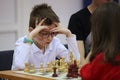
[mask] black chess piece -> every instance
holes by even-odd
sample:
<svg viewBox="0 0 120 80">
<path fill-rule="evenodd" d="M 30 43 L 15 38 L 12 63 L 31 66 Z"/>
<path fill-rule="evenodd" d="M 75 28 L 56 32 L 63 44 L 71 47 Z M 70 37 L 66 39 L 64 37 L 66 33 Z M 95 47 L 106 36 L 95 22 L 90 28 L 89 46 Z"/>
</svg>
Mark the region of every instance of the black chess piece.
<svg viewBox="0 0 120 80">
<path fill-rule="evenodd" d="M 71 70 L 72 70 L 70 66 L 69 66 L 68 70 L 67 77 L 72 77 L 71 74 Z"/>
<path fill-rule="evenodd" d="M 72 70 L 72 76 L 73 78 L 77 78 L 78 76 L 78 67 L 76 63 L 76 60 L 74 60 L 74 62 Z"/>
<path fill-rule="evenodd" d="M 78 67 L 76 63 L 76 60 L 74 60 L 74 63 L 70 65 L 69 66 L 68 70 L 67 77 L 77 78 L 78 76 Z"/>
<path fill-rule="evenodd" d="M 54 72 L 52 76 L 54 77 L 58 77 L 57 73 L 56 75 L 56 69 L 58 68 L 54 67 L 53 66 L 53 70 Z"/>
</svg>

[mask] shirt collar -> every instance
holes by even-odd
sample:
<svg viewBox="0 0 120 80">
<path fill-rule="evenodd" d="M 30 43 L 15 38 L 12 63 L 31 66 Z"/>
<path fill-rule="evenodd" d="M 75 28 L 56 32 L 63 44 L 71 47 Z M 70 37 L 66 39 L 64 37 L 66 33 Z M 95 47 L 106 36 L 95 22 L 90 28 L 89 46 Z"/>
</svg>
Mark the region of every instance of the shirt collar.
<svg viewBox="0 0 120 80">
<path fill-rule="evenodd" d="M 42 50 L 40 49 L 33 43 L 32 45 L 33 53 L 36 53 L 41 52 L 42 54 Z"/>
<path fill-rule="evenodd" d="M 42 51 L 43 50 L 39 49 L 33 42 L 32 47 L 34 53 L 38 53 L 38 52 L 42 53 Z M 53 45 L 54 41 L 53 42 L 54 39 L 53 37 L 53 39 L 49 45 L 48 44 L 47 51 L 51 51 L 53 49 Z"/>
</svg>

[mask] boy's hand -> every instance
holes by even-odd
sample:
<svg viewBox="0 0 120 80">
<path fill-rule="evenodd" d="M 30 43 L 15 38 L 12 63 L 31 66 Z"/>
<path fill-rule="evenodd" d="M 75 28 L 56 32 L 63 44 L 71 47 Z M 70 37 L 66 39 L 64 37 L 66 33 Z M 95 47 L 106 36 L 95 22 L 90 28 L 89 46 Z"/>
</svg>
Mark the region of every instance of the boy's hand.
<svg viewBox="0 0 120 80">
<path fill-rule="evenodd" d="M 46 19 L 46 17 L 44 20 L 43 18 L 39 24 L 36 24 L 35 30 L 34 28 L 30 33 L 29 32 L 28 38 L 32 40 L 33 38 L 34 37 L 40 32 L 43 30 L 48 29 L 48 27 L 43 25 L 42 25 Z"/>
<path fill-rule="evenodd" d="M 72 35 L 71 31 L 68 29 L 64 27 L 63 27 L 60 25 L 56 23 L 53 23 L 57 25 L 58 26 L 52 29 L 51 28 L 51 32 L 53 32 L 59 34 L 65 34 L 67 38 L 68 37 L 71 37 Z"/>
</svg>

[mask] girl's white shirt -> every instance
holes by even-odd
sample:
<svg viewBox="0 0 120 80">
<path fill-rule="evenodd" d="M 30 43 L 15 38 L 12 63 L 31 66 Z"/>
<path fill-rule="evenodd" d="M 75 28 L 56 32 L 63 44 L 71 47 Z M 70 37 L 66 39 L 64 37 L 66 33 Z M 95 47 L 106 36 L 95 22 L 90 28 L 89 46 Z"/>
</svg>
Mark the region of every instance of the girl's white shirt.
<svg viewBox="0 0 120 80">
<path fill-rule="evenodd" d="M 80 60 L 80 53 L 79 53 L 77 44 L 76 40 L 76 36 L 74 34 L 73 37 L 66 38 L 66 40 L 68 44 L 68 49 L 66 49 L 64 45 L 60 42 L 59 38 L 55 37 L 53 39 L 49 45 L 46 49 L 46 50 L 43 55 L 43 51 L 37 47 L 34 43 L 32 45 L 28 45 L 24 43 L 24 38 L 27 36 L 25 36 L 21 38 L 16 41 L 16 47 L 14 51 L 13 59 L 12 70 L 24 69 L 25 62 L 26 63 L 34 64 L 35 68 L 40 68 L 40 66 L 41 62 L 44 66 L 45 67 L 47 63 L 49 63 L 53 61 L 55 61 L 56 57 L 61 58 L 59 57 L 64 57 L 66 62 L 69 62 L 69 53 L 72 52 L 73 54 L 74 59 Z"/>
</svg>

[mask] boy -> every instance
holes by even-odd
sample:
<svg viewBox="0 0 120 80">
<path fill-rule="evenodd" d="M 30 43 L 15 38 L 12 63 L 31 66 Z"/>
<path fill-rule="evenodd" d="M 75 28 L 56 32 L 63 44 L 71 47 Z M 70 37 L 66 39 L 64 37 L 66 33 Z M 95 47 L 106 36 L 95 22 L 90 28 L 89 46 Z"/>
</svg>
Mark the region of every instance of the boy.
<svg viewBox="0 0 120 80">
<path fill-rule="evenodd" d="M 75 59 L 79 60 L 80 58 L 80 57 L 77 46 L 76 39 L 75 35 L 71 34 L 70 30 L 67 29 L 60 26 L 59 23 L 59 19 L 57 15 L 55 13 L 51 8 L 51 7 L 46 4 L 42 4 L 40 5 L 36 5 L 33 9 L 30 15 L 29 28 L 29 33 L 28 35 L 21 38 L 16 42 L 16 47 L 14 51 L 13 63 L 12 68 L 14 70 L 24 69 L 24 64 L 27 63 L 34 64 L 35 68 L 39 68 L 41 63 L 43 63 L 44 66 L 46 66 L 46 64 L 51 62 L 55 60 L 57 58 L 55 57 L 61 58 L 61 57 L 65 58 L 65 61 L 68 62 L 69 60 L 69 51 L 61 44 L 59 39 L 54 36 L 58 34 L 62 34 L 66 35 L 69 49 L 73 52 L 73 55 Z"/>
</svg>

